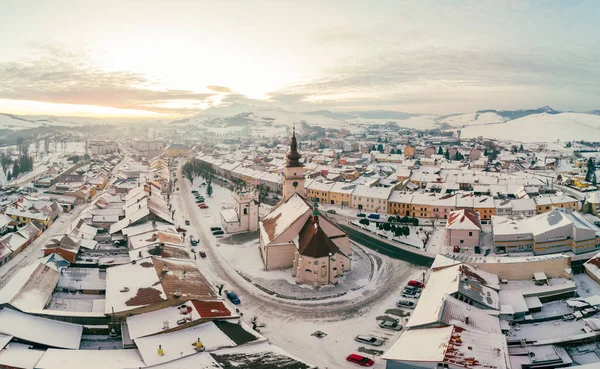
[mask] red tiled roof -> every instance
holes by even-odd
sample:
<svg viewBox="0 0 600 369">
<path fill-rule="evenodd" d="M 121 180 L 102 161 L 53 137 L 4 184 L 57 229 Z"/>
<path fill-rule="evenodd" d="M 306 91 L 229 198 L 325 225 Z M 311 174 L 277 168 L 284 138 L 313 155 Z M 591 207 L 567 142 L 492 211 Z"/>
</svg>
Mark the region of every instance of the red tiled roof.
<svg viewBox="0 0 600 369">
<path fill-rule="evenodd" d="M 192 301 L 192 303 L 199 314 L 201 318 L 214 318 L 229 317 L 233 315 L 226 306 L 223 301 Z"/>
</svg>

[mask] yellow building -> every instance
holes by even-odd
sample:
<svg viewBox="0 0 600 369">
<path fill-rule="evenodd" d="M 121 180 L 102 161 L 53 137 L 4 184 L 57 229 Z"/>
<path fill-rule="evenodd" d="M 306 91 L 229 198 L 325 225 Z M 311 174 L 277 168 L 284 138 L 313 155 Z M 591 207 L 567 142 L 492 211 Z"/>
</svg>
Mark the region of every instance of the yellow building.
<svg viewBox="0 0 600 369">
<path fill-rule="evenodd" d="M 343 182 L 336 182 L 329 191 L 329 197 L 330 203 L 338 206 L 347 207 L 352 206 L 352 193 L 356 187 L 356 185 Z"/>
<path fill-rule="evenodd" d="M 579 211 L 579 205 L 578 200 L 569 196 L 549 196 L 547 197 L 541 197 L 535 198 L 536 206 L 536 213 L 541 214 L 549 211 L 555 208 L 563 208 L 570 209 L 573 211 Z"/>
<path fill-rule="evenodd" d="M 165 151 L 169 157 L 176 157 L 180 156 L 185 157 L 189 157 L 190 155 L 190 150 L 188 146 L 181 144 L 170 144 L 165 150 Z"/>
</svg>

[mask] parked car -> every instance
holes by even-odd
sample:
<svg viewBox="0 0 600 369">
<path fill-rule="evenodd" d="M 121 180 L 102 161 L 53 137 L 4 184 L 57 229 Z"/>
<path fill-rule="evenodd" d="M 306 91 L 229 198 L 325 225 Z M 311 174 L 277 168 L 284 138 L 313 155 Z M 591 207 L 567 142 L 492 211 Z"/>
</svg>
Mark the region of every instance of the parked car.
<svg viewBox="0 0 600 369">
<path fill-rule="evenodd" d="M 406 291 L 410 291 L 419 292 L 422 290 L 418 287 L 412 286 L 410 285 L 406 285 L 404 289 Z"/>
<path fill-rule="evenodd" d="M 405 308 L 414 309 L 416 305 L 414 302 L 405 300 L 399 300 L 396 304 L 397 307 L 401 308 Z"/>
<path fill-rule="evenodd" d="M 598 227 L 600 227 L 600 221 L 595 221 L 594 224 L 595 225 Z"/>
<path fill-rule="evenodd" d="M 192 190 L 191 193 L 196 194 L 199 192 L 196 190 Z"/>
<path fill-rule="evenodd" d="M 459 253 L 460 251 L 460 247 L 457 245 L 456 244 L 453 248 L 453 252 L 455 253 Z"/>
<path fill-rule="evenodd" d="M 379 327 L 381 328 L 388 329 L 392 330 L 399 331 L 403 328 L 402 327 L 398 322 L 390 321 L 382 321 L 379 323 Z"/>
<path fill-rule="evenodd" d="M 369 219 L 373 219 L 378 220 L 380 219 L 380 214 L 369 214 L 368 217 Z"/>
<path fill-rule="evenodd" d="M 222 230 L 222 228 L 217 226 L 213 227 L 210 228 L 211 231 L 215 231 Z"/>
<path fill-rule="evenodd" d="M 381 346 L 385 343 L 382 339 L 369 335 L 358 335 L 355 337 L 355 341 L 365 344 L 376 346 Z"/>
<path fill-rule="evenodd" d="M 357 214 L 357 217 L 361 218 L 365 218 L 366 216 L 366 214 L 364 213 L 361 213 Z"/>
<path fill-rule="evenodd" d="M 336 210 L 334 209 L 329 209 L 325 212 L 332 214 L 337 214 Z"/>
<path fill-rule="evenodd" d="M 407 286 L 417 287 L 421 289 L 425 287 L 424 283 L 421 282 L 416 280 L 410 280 L 407 284 Z"/>
<path fill-rule="evenodd" d="M 357 364 L 361 366 L 365 366 L 366 367 L 371 366 L 375 363 L 374 362 L 373 360 L 363 356 L 356 354 L 351 354 L 345 359 L 348 361 Z"/>
<path fill-rule="evenodd" d="M 186 229 L 179 226 L 176 228 L 177 232 L 186 232 Z"/>
<path fill-rule="evenodd" d="M 185 222 L 185 224 L 189 226 L 190 225 L 190 221 L 186 219 Z"/>
<path fill-rule="evenodd" d="M 474 252 L 477 254 L 480 254 L 481 253 L 481 249 L 480 246 L 475 246 L 474 248 Z"/>
<path fill-rule="evenodd" d="M 206 204 L 202 203 L 201 203 L 198 205 L 200 209 L 207 209 L 209 208 Z"/>
<path fill-rule="evenodd" d="M 198 253 L 200 256 L 200 257 L 204 258 L 206 257 L 206 253 L 202 251 L 198 251 Z"/>
<path fill-rule="evenodd" d="M 403 296 L 401 297 L 417 299 L 420 297 L 420 293 L 412 290 L 403 290 L 401 295 Z"/>
<path fill-rule="evenodd" d="M 237 305 L 241 303 L 240 299 L 239 298 L 234 292 L 230 291 L 226 293 L 226 297 L 235 305 Z"/>
<path fill-rule="evenodd" d="M 222 230 L 215 230 L 217 231 L 213 231 L 212 234 L 216 236 L 217 235 L 223 235 L 224 233 L 224 231 Z"/>
</svg>

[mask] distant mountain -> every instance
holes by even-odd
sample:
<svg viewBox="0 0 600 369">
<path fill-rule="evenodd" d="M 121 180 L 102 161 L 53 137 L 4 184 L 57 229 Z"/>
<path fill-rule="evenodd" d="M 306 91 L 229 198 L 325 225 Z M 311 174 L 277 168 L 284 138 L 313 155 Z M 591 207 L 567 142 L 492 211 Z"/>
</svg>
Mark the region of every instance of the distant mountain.
<svg viewBox="0 0 600 369">
<path fill-rule="evenodd" d="M 303 114 L 312 115 L 317 115 L 326 117 L 334 119 L 346 120 L 351 119 L 361 118 L 366 119 L 389 119 L 404 120 L 413 117 L 421 116 L 423 114 L 416 114 L 396 111 L 382 110 L 357 111 L 343 112 L 334 112 L 327 110 L 319 110 L 317 111 L 302 112 Z"/>
<path fill-rule="evenodd" d="M 355 119 L 356 117 L 357 116 L 350 114 L 352 113 L 338 112 L 334 112 L 327 110 L 319 110 L 317 111 L 313 111 L 303 112 L 303 114 L 314 116 L 321 116 L 330 118 L 335 119 L 345 120 L 348 119 Z"/>
<path fill-rule="evenodd" d="M 555 110 L 548 106 L 544 106 L 537 109 L 515 110 L 481 110 L 476 112 L 476 114 L 490 113 L 494 113 L 509 120 L 517 119 L 520 118 L 535 114 L 539 114 L 543 113 L 550 114 L 558 114 L 562 112 Z"/>
<path fill-rule="evenodd" d="M 594 110 L 587 112 L 588 114 L 599 115 L 600 115 L 600 110 Z"/>
</svg>

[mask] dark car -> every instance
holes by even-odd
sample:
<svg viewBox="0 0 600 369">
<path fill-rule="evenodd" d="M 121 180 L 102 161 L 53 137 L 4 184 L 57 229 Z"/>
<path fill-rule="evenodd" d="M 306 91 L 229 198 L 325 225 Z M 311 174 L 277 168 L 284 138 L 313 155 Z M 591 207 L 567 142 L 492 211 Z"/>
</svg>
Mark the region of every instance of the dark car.
<svg viewBox="0 0 600 369">
<path fill-rule="evenodd" d="M 223 229 L 220 227 L 211 227 L 210 230 L 213 231 L 218 231 Z"/>
<path fill-rule="evenodd" d="M 231 291 L 226 293 L 226 297 L 235 305 L 237 305 L 241 303 L 240 299 L 239 298 L 234 292 Z"/>
<path fill-rule="evenodd" d="M 371 366 L 375 363 L 374 362 L 373 360 L 363 356 L 356 354 L 350 354 L 346 359 L 347 361 L 358 364 L 358 365 L 368 367 L 366 366 Z"/>
<path fill-rule="evenodd" d="M 224 233 L 224 231 L 220 230 L 216 230 L 218 231 L 213 231 L 212 234 L 216 236 L 217 235 L 223 235 Z"/>
<path fill-rule="evenodd" d="M 361 218 L 365 218 L 366 216 L 366 214 L 364 213 L 359 213 L 361 214 L 357 214 L 357 217 Z"/>
<path fill-rule="evenodd" d="M 371 214 L 367 217 L 370 219 L 372 219 L 379 220 L 380 218 L 380 214 Z"/>
<path fill-rule="evenodd" d="M 405 308 L 414 309 L 414 308 L 416 305 L 414 302 L 405 300 L 399 300 L 396 304 L 397 307 L 401 308 Z"/>
<path fill-rule="evenodd" d="M 409 291 L 420 292 L 421 289 L 418 287 L 408 284 L 404 289 L 405 291 Z"/>
<path fill-rule="evenodd" d="M 204 258 L 206 257 L 206 253 L 202 251 L 198 251 L 198 253 L 200 256 L 200 257 Z"/>
<path fill-rule="evenodd" d="M 481 249 L 480 246 L 474 246 L 474 251 L 476 254 L 480 254 L 481 253 Z"/>
<path fill-rule="evenodd" d="M 178 231 L 176 232 L 186 232 L 186 229 L 179 226 L 178 226 L 176 230 Z"/>
<path fill-rule="evenodd" d="M 185 220 L 185 224 L 188 225 L 190 225 L 190 221 L 189 220 Z"/>
</svg>

